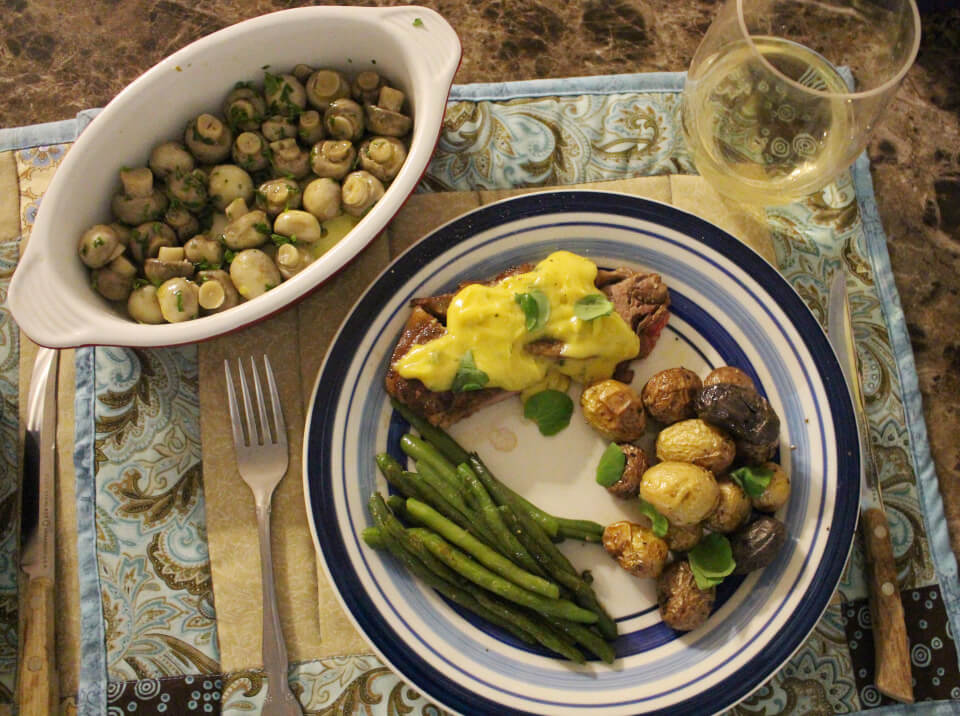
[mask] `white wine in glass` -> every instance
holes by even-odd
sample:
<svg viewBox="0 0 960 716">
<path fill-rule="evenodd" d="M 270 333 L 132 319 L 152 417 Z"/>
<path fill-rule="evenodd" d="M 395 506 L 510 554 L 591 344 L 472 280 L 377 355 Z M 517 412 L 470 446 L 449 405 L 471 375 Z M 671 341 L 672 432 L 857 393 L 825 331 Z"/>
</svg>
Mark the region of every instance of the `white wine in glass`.
<svg viewBox="0 0 960 716">
<path fill-rule="evenodd" d="M 824 187 L 851 163 L 865 146 L 869 132 L 915 57 L 919 44 L 919 17 L 913 0 L 883 0 L 879 3 L 834 0 L 727 0 L 696 53 L 684 87 L 682 115 L 684 135 L 698 170 L 722 195 L 750 204 L 775 205 L 797 200 Z"/>
</svg>

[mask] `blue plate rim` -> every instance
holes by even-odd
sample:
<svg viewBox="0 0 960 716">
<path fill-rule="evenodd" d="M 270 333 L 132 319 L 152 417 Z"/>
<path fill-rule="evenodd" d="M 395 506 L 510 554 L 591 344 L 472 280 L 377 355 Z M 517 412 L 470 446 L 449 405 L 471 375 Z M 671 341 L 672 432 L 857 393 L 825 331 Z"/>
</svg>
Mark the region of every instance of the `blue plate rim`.
<svg viewBox="0 0 960 716">
<path fill-rule="evenodd" d="M 357 580 L 339 581 L 333 578 L 338 565 L 350 564 L 336 519 L 322 518 L 333 512 L 333 497 L 325 476 L 331 473 L 329 452 L 324 449 L 331 441 L 337 413 L 337 400 L 316 400 L 321 386 L 340 386 L 353 357 L 355 345 L 369 323 L 407 278 L 454 246 L 502 223 L 546 214 L 581 213 L 622 215 L 677 231 L 723 255 L 756 279 L 781 309 L 802 338 L 823 383 L 838 445 L 859 446 L 852 404 L 836 357 L 817 319 L 785 278 L 754 250 L 710 222 L 673 206 L 628 194 L 588 190 L 552 190 L 513 197 L 479 207 L 440 226 L 391 262 L 348 313 L 331 344 L 316 381 L 307 412 L 303 456 L 303 473 L 305 500 L 314 540 L 329 576 L 350 616 L 384 660 L 424 692 L 456 711 L 471 712 L 480 709 L 520 714 L 529 712 L 507 708 L 456 684 L 404 648 L 402 641 L 391 639 L 393 632 Z M 853 542 L 859 508 L 859 449 L 837 449 L 837 475 L 856 475 L 857 480 L 839 480 L 834 505 L 834 517 L 823 554 L 845 557 L 821 560 L 807 588 L 807 594 L 787 628 L 771 640 L 762 657 L 755 657 L 721 682 L 664 710 L 672 714 L 713 712 L 717 709 L 717 696 L 722 693 L 724 709 L 748 696 L 797 650 L 822 616 L 838 583 Z M 317 476 L 315 490 L 311 476 Z"/>
</svg>

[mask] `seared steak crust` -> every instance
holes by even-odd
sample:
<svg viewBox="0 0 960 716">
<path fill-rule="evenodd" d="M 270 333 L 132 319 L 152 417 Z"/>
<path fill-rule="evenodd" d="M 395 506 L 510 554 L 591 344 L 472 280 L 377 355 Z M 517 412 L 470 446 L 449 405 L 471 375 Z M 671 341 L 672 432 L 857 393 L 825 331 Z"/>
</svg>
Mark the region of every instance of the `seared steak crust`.
<svg viewBox="0 0 960 716">
<path fill-rule="evenodd" d="M 446 312 L 455 293 L 447 293 L 434 296 L 413 299 L 411 314 L 394 349 L 385 381 L 387 393 L 439 427 L 447 427 L 486 406 L 515 394 L 498 388 L 456 393 L 452 391 L 431 391 L 420 380 L 403 378 L 395 369 L 396 362 L 415 345 L 424 344 L 445 333 Z M 595 283 L 614 305 L 614 309 L 640 337 L 640 350 L 637 357 L 642 358 L 650 353 L 669 317 L 669 292 L 658 274 L 641 274 L 625 267 L 612 270 L 599 270 Z M 527 349 L 538 355 L 558 356 L 563 345 L 558 341 L 545 339 L 528 344 Z M 457 290 L 473 283 L 494 284 L 509 276 L 531 270 L 534 264 L 523 264 L 511 268 L 486 281 L 463 282 Z M 623 378 L 631 374 L 627 363 L 621 363 L 617 371 Z"/>
</svg>

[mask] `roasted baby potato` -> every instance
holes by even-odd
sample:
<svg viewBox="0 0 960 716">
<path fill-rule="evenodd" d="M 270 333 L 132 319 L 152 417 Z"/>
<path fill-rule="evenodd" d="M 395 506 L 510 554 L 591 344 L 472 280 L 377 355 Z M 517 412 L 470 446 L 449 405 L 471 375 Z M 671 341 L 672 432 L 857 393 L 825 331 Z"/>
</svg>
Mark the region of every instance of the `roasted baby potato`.
<svg viewBox="0 0 960 716">
<path fill-rule="evenodd" d="M 780 509 L 786 502 L 790 493 L 790 479 L 779 464 L 772 462 L 766 462 L 761 466 L 772 471 L 773 475 L 767 487 L 759 497 L 752 499 L 753 506 L 760 511 L 773 513 Z"/>
<path fill-rule="evenodd" d="M 656 442 L 656 455 L 662 461 L 672 461 L 689 462 L 705 468 L 717 475 L 723 474 L 732 463 L 736 453 L 736 443 L 722 430 L 698 418 L 679 421 L 666 427 L 658 434 Z"/>
<path fill-rule="evenodd" d="M 604 529 L 602 540 L 605 550 L 616 559 L 619 565 L 635 576 L 655 578 L 661 574 L 669 554 L 669 548 L 666 541 L 658 537 L 649 529 L 627 521 L 620 521 L 609 525 Z"/>
<path fill-rule="evenodd" d="M 658 601 L 661 617 L 664 623 L 676 630 L 687 631 L 695 629 L 704 623 L 710 615 L 716 596 L 716 589 L 702 590 L 697 586 L 692 570 L 687 560 L 683 559 L 668 566 L 659 577 L 657 587 Z"/>
<path fill-rule="evenodd" d="M 752 507 L 750 498 L 738 484 L 730 480 L 722 480 L 718 482 L 719 496 L 717 506 L 706 519 L 705 526 L 713 531 L 726 534 L 734 531 L 742 525 L 750 516 Z"/>
<path fill-rule="evenodd" d="M 643 475 L 640 494 L 642 498 L 654 506 L 672 524 L 683 526 L 699 523 L 713 511 L 719 497 L 719 489 L 713 474 L 704 468 L 691 463 L 672 461 L 665 461 L 651 467 Z"/>
<path fill-rule="evenodd" d="M 614 442 L 631 442 L 642 437 L 646 424 L 646 418 L 642 401 L 632 387 L 617 380 L 607 379 L 592 384 L 582 392 L 580 400 L 584 415 L 588 423 L 607 439 Z"/>
<path fill-rule="evenodd" d="M 662 423 L 669 424 L 688 418 L 694 417 L 694 399 L 702 386 L 700 378 L 693 372 L 685 368 L 679 367 L 660 371 L 649 379 L 642 390 L 642 401 L 650 416 Z"/>
<path fill-rule="evenodd" d="M 736 563 L 734 574 L 744 574 L 768 566 L 774 559 L 786 540 L 786 529 L 783 523 L 772 517 L 763 515 L 732 535 L 730 540 L 733 556 Z"/>
<path fill-rule="evenodd" d="M 685 552 L 690 550 L 702 539 L 704 532 L 701 524 L 679 526 L 670 523 L 667 533 L 664 538 L 667 543 L 670 550 L 676 552 Z M 652 521 L 647 515 L 641 514 L 636 517 L 638 523 L 641 527 L 652 529 Z"/>
<path fill-rule="evenodd" d="M 608 492 L 617 497 L 625 499 L 633 498 L 638 495 L 643 474 L 650 465 L 643 449 L 628 443 L 618 445 L 626 458 L 626 464 L 619 480 L 615 483 L 607 487 Z"/>
<path fill-rule="evenodd" d="M 731 366 L 720 366 L 709 373 L 703 380 L 703 387 L 711 385 L 722 384 L 732 384 L 747 389 L 755 390 L 755 386 L 752 380 L 745 372 L 738 368 Z"/>
<path fill-rule="evenodd" d="M 756 391 L 731 384 L 715 384 L 703 388 L 696 397 L 695 410 L 698 417 L 713 425 L 722 428 L 735 438 L 737 446 L 737 455 L 750 464 L 760 464 L 770 459 L 776 451 L 779 441 L 780 421 L 769 402 Z"/>
</svg>

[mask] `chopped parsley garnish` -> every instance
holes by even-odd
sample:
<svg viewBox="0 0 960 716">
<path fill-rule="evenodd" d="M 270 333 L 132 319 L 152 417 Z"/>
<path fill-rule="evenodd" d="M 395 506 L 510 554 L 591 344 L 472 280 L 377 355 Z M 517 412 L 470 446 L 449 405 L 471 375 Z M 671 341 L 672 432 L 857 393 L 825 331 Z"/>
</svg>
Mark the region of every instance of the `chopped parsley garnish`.
<svg viewBox="0 0 960 716">
<path fill-rule="evenodd" d="M 270 238 L 273 243 L 278 246 L 285 244 L 289 244 L 296 245 L 298 242 L 296 235 L 288 236 L 276 233 L 271 233 Z"/>
<path fill-rule="evenodd" d="M 176 294 L 177 298 L 177 310 L 182 313 L 184 310 L 183 301 L 183 297 L 182 292 L 178 291 Z"/>
<path fill-rule="evenodd" d="M 253 224 L 253 228 L 258 232 L 267 235 L 271 234 L 271 229 L 268 224 L 261 222 Z"/>
<path fill-rule="evenodd" d="M 422 27 L 425 25 L 420 17 L 414 19 L 412 23 L 414 27 Z"/>
<path fill-rule="evenodd" d="M 228 248 L 224 250 L 224 260 L 228 263 L 232 262 L 237 254 L 232 250 Z"/>
</svg>

